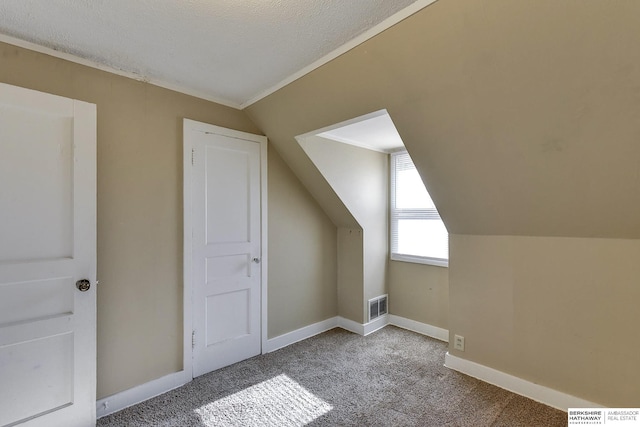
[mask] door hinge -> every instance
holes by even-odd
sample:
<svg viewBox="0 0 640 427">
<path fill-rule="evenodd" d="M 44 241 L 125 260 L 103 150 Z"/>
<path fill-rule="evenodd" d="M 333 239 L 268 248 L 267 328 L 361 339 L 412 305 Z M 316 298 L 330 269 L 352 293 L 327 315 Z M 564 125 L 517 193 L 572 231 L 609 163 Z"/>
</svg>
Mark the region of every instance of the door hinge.
<svg viewBox="0 0 640 427">
<path fill-rule="evenodd" d="M 195 150 L 196 149 L 192 148 L 191 157 L 192 162 L 192 166 L 194 166 L 195 162 Z"/>
<path fill-rule="evenodd" d="M 196 343 L 196 333 L 194 329 L 192 332 L 192 349 L 195 349 Z"/>
</svg>

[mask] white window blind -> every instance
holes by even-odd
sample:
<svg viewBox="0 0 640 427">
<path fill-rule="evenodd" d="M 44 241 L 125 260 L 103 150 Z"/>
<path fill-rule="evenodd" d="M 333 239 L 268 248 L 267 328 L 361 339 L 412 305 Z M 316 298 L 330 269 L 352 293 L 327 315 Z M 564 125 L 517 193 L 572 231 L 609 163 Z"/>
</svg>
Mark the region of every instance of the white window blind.
<svg viewBox="0 0 640 427">
<path fill-rule="evenodd" d="M 390 199 L 391 211 L 391 259 L 444 266 L 448 266 L 448 232 L 407 151 L 391 154 L 391 178 Z"/>
</svg>

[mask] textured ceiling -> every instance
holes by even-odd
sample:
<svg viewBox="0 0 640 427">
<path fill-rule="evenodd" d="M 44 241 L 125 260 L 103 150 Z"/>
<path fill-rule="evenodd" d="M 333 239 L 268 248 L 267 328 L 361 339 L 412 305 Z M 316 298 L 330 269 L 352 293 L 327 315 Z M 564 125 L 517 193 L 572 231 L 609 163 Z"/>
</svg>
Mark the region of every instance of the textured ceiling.
<svg viewBox="0 0 640 427">
<path fill-rule="evenodd" d="M 294 74 L 417 0 L 120 0 L 1 0 L 0 5 L 0 33 L 80 57 L 113 68 L 138 75 L 142 79 L 159 81 L 235 105 L 245 104 Z"/>
</svg>

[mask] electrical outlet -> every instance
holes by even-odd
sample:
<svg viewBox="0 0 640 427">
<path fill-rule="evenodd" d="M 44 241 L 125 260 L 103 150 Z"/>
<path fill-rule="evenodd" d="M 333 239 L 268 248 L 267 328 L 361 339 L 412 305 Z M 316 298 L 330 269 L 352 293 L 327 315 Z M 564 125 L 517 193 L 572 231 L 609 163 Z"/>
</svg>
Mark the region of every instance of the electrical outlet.
<svg viewBox="0 0 640 427">
<path fill-rule="evenodd" d="M 465 338 L 462 336 L 458 335 L 454 335 L 454 349 L 461 351 L 464 351 L 465 349 Z"/>
</svg>

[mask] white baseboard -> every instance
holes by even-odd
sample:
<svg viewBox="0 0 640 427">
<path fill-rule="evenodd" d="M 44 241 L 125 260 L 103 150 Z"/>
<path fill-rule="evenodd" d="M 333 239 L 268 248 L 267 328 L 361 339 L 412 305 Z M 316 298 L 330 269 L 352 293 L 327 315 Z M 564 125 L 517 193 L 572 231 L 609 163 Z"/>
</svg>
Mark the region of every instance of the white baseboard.
<svg viewBox="0 0 640 427">
<path fill-rule="evenodd" d="M 565 411 L 569 408 L 598 408 L 602 405 L 542 386 L 480 364 L 447 353 L 445 357 L 445 366 L 449 368 L 558 409 Z M 360 335 L 367 335 L 390 324 L 447 342 L 448 338 L 448 331 L 441 328 L 393 315 L 386 315 L 366 324 L 360 324 L 351 320 L 338 316 L 313 324 L 274 338 L 267 341 L 265 352 L 271 352 L 337 327 L 341 328 Z M 183 370 L 132 388 L 97 401 L 96 414 L 98 419 L 181 386 L 191 381 L 191 375 L 187 375 Z"/>
<path fill-rule="evenodd" d="M 389 324 L 434 338 L 445 342 L 449 342 L 449 331 L 445 329 L 398 316 L 394 315 L 389 315 Z"/>
<path fill-rule="evenodd" d="M 503 372 L 494 369 L 453 355 L 447 352 L 445 358 L 445 366 L 449 368 L 512 392 L 566 412 L 570 408 L 599 408 L 604 406 L 543 386 L 539 385 Z"/>
<path fill-rule="evenodd" d="M 383 328 L 389 324 L 388 315 L 386 314 L 379 317 L 374 320 L 362 325 L 363 331 L 363 335 L 365 336 L 378 330 Z"/>
<path fill-rule="evenodd" d="M 266 348 L 263 353 L 271 352 L 327 331 L 334 328 L 338 327 L 357 334 L 365 336 L 382 328 L 389 324 L 387 315 L 384 315 L 366 324 L 361 324 L 351 320 L 338 316 L 313 324 L 268 340 L 267 341 Z"/>
<path fill-rule="evenodd" d="M 383 328 L 389 324 L 397 326 L 438 339 L 446 341 L 448 337 L 448 331 L 429 325 L 392 315 L 384 315 L 373 321 L 363 324 L 338 316 L 333 317 L 268 340 L 262 353 L 269 353 L 337 327 L 364 336 Z M 152 381 L 148 382 L 97 401 L 96 406 L 97 418 L 100 418 L 179 387 L 191 381 L 191 374 L 187 375 L 183 370 Z"/>
<path fill-rule="evenodd" d="M 349 319 L 338 316 L 337 318 L 338 322 L 337 326 L 348 331 L 361 335 L 364 335 L 364 325 L 356 322 Z"/>
<path fill-rule="evenodd" d="M 99 400 L 96 403 L 96 414 L 97 418 L 103 417 L 154 397 L 179 387 L 191 381 L 191 374 L 187 375 L 183 370 L 140 385 Z"/>
<path fill-rule="evenodd" d="M 338 317 L 336 316 L 307 326 L 279 336 L 267 340 L 263 353 L 269 353 L 319 334 L 335 328 L 338 326 Z"/>
</svg>

